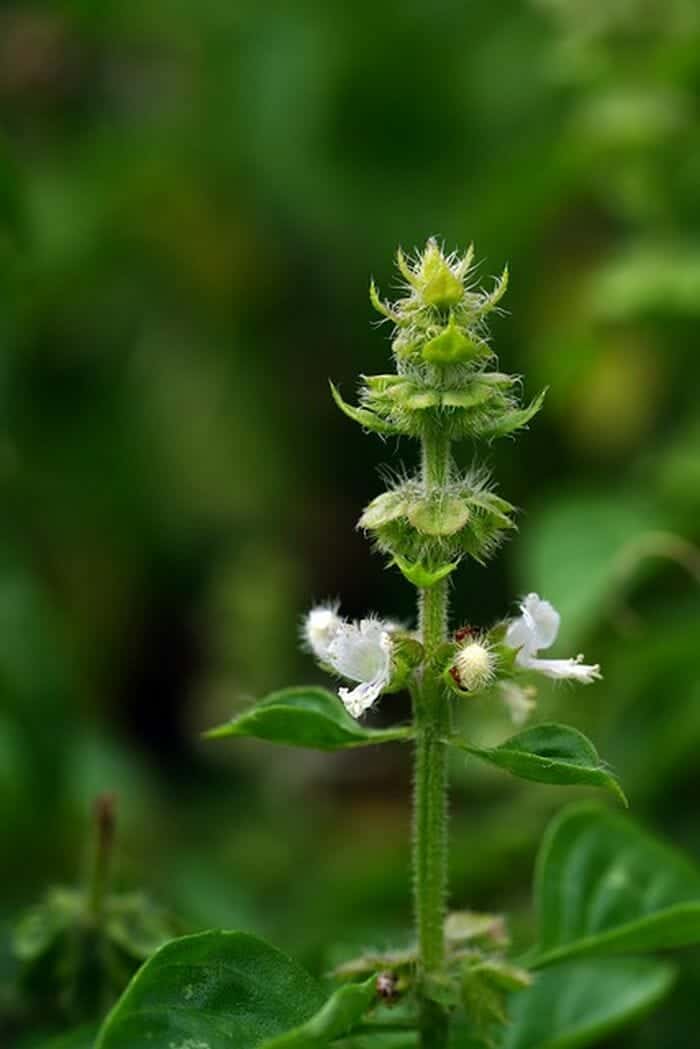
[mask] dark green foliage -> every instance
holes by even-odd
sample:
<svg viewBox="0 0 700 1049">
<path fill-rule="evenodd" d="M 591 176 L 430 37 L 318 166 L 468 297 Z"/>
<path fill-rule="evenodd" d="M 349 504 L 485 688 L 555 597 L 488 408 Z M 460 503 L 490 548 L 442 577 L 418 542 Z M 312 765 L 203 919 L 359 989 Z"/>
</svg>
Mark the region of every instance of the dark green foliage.
<svg viewBox="0 0 700 1049">
<path fill-rule="evenodd" d="M 326 1004 L 319 985 L 295 962 L 259 939 L 241 933 L 209 932 L 173 941 L 160 950 L 142 970 L 103 1025 L 96 1040 L 95 1049 L 172 1049 L 173 1045 L 194 1049 L 198 1046 L 217 1049 L 303 1049 L 321 1049 L 350 1027 L 371 1004 L 375 996 L 372 982 L 340 989 Z"/>
<path fill-rule="evenodd" d="M 600 787 L 610 790 L 626 803 L 624 794 L 614 775 L 603 765 L 592 743 L 580 732 L 568 726 L 558 724 L 544 723 L 525 730 L 496 747 L 486 748 L 475 746 L 464 740 L 453 738 L 451 744 L 482 760 L 490 763 L 521 778 L 538 782 L 565 785 L 586 785 Z"/>
<path fill-rule="evenodd" d="M 141 963 L 174 934 L 174 922 L 140 893 L 108 894 L 99 919 L 91 914 L 86 892 L 58 888 L 50 891 L 45 900 L 25 913 L 16 925 L 12 941 L 13 952 L 19 964 L 18 978 L 22 999 L 28 1008 L 71 1023 L 103 1014 L 117 998 Z"/>
<path fill-rule="evenodd" d="M 675 969 L 670 963 L 632 958 L 573 962 L 538 974 L 532 987 L 514 996 L 511 1007 L 511 1024 L 506 1030 L 498 1049 L 580 1049 L 601 1044 L 605 1038 L 625 1025 L 639 1019 L 668 994 L 674 981 Z"/>
<path fill-rule="evenodd" d="M 539 968 L 573 957 L 661 950 L 700 943 L 700 873 L 687 858 L 641 831 L 635 824 L 622 815 L 589 804 L 569 808 L 554 821 L 547 833 L 538 858 L 535 893 L 540 926 L 539 941 L 531 962 Z"/>
<path fill-rule="evenodd" d="M 337 696 L 321 688 L 313 687 L 286 688 L 271 695 L 228 723 L 207 732 L 206 737 L 212 739 L 232 736 L 251 737 L 294 746 L 311 747 L 323 750 L 362 746 L 368 744 L 410 739 L 411 728 L 399 728 L 382 731 L 369 729 L 350 716 Z"/>
</svg>

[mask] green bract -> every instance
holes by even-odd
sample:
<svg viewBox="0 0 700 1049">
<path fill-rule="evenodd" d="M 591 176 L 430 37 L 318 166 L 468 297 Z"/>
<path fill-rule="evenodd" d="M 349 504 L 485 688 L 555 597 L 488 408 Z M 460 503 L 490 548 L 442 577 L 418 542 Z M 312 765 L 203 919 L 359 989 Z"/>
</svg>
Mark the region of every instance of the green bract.
<svg viewBox="0 0 700 1049">
<path fill-rule="evenodd" d="M 477 342 L 471 337 L 465 334 L 451 317 L 448 327 L 438 335 L 426 342 L 422 349 L 423 359 L 427 362 L 437 364 L 445 364 L 465 363 L 481 356 L 488 356 L 489 352 L 488 346 L 482 342 Z"/>
<path fill-rule="evenodd" d="M 486 439 L 505 436 L 527 425 L 542 405 L 543 393 L 525 408 L 518 405 L 518 378 L 492 369 L 493 358 L 484 319 L 494 310 L 508 287 L 507 269 L 491 292 L 474 291 L 470 278 L 473 258 L 473 247 L 463 257 L 445 255 L 434 240 L 430 240 L 422 254 L 409 261 L 400 250 L 396 258 L 409 295 L 392 304 L 383 303 L 373 282 L 369 294 L 374 307 L 394 325 L 393 351 L 398 373 L 363 377 L 359 407 L 349 405 L 332 385 L 333 396 L 343 412 L 366 429 L 384 435 L 411 436 L 428 440 L 439 433 L 441 440 Z M 395 487 L 369 504 L 359 524 L 376 535 L 380 549 L 422 567 L 429 577 L 464 553 L 482 562 L 493 553 L 506 531 L 513 528 L 513 506 L 495 496 L 483 476 L 451 477 L 432 494 L 426 491 L 422 476 Z M 428 585 L 417 575 L 419 587 Z"/>
<path fill-rule="evenodd" d="M 429 576 L 466 554 L 481 562 L 494 553 L 506 533 L 514 529 L 514 507 L 490 490 L 487 475 L 480 473 L 453 479 L 442 491 L 426 493 L 418 478 L 407 480 L 375 498 L 367 507 L 360 519 L 359 526 L 373 534 L 380 549 L 423 566 Z"/>
<path fill-rule="evenodd" d="M 514 391 L 518 378 L 491 371 L 474 371 L 462 362 L 447 367 L 444 360 L 439 368 L 427 363 L 406 366 L 401 374 L 392 376 L 365 376 L 360 391 L 360 407 L 355 407 L 347 403 L 331 382 L 331 390 L 336 403 L 345 414 L 366 429 L 384 435 L 420 437 L 429 427 L 437 425 L 446 430 L 454 440 L 483 438 L 489 440 L 498 436 L 505 436 L 525 426 L 543 405 L 543 393 L 525 408 L 519 407 Z"/>
<path fill-rule="evenodd" d="M 391 304 L 382 301 L 373 282 L 370 287 L 371 304 L 394 326 L 393 351 L 398 373 L 363 377 L 358 408 L 346 403 L 334 386 L 332 395 L 343 412 L 366 429 L 380 434 L 421 437 L 437 429 L 453 440 L 482 438 L 488 440 L 509 434 L 525 426 L 542 405 L 542 394 L 524 409 L 519 406 L 517 392 L 519 378 L 489 369 L 494 357 L 489 345 L 485 319 L 498 305 L 508 286 L 507 268 L 490 292 L 473 290 L 472 278 L 473 246 L 464 256 L 446 255 L 432 238 L 421 253 L 409 260 L 399 249 L 397 261 L 408 295 Z M 478 541 L 467 552 L 477 557 L 484 553 Z"/>
</svg>

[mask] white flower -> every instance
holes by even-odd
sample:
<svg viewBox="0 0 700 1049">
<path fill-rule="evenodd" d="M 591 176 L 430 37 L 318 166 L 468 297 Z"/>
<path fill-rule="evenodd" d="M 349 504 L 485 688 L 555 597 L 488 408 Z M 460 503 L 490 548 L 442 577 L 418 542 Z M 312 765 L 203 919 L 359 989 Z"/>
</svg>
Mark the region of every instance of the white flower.
<svg viewBox="0 0 700 1049">
<path fill-rule="evenodd" d="M 352 689 L 341 687 L 338 693 L 347 710 L 353 717 L 358 718 L 373 704 L 390 682 L 392 674 L 392 640 L 386 624 L 375 618 L 366 618 L 358 624 L 342 621 L 328 647 L 327 660 L 336 672 L 346 679 L 359 683 Z"/>
<path fill-rule="evenodd" d="M 331 643 L 344 621 L 337 615 L 337 606 L 316 606 L 307 614 L 303 627 L 303 637 L 315 657 L 321 662 L 328 662 L 329 658 L 328 651 Z"/>
<path fill-rule="evenodd" d="M 548 648 L 554 643 L 559 630 L 560 616 L 548 601 L 540 599 L 536 593 L 529 593 L 520 606 L 521 615 L 510 622 L 505 639 L 506 645 L 517 650 L 516 663 L 523 668 L 538 671 L 553 679 L 568 679 L 587 684 L 601 678 L 599 665 L 584 665 L 582 654 L 575 658 L 554 660 L 536 658 L 539 650 Z"/>
<path fill-rule="evenodd" d="M 509 712 L 511 719 L 515 725 L 523 725 L 534 710 L 536 705 L 535 699 L 536 689 L 531 686 L 523 687 L 512 681 L 503 681 L 498 684 L 501 696 Z"/>
<path fill-rule="evenodd" d="M 455 657 L 454 667 L 460 686 L 467 691 L 477 691 L 487 686 L 494 678 L 495 662 L 493 654 L 485 643 L 474 639 L 459 649 Z"/>
</svg>

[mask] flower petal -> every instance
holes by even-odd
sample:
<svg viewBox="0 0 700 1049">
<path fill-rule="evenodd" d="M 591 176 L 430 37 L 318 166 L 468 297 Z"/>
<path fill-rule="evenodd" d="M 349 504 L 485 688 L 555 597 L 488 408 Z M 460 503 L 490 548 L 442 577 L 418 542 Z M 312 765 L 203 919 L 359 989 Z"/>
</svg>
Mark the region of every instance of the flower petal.
<svg viewBox="0 0 700 1049">
<path fill-rule="evenodd" d="M 317 659 L 322 662 L 327 662 L 329 657 L 329 647 L 344 621 L 337 615 L 337 606 L 316 606 L 308 613 L 304 622 L 303 631 L 304 640 Z"/>
<path fill-rule="evenodd" d="M 355 682 L 369 682 L 378 677 L 388 681 L 391 673 L 391 655 L 392 647 L 391 638 L 383 623 L 373 617 L 361 621 L 359 625 L 354 623 L 342 623 L 328 647 L 328 660 L 333 668 L 342 676 Z"/>
<path fill-rule="evenodd" d="M 549 648 L 555 641 L 559 631 L 560 623 L 560 615 L 549 601 L 543 600 L 535 593 L 529 593 L 521 605 L 521 610 L 525 619 L 533 633 L 535 638 L 535 646 L 536 650 Z"/>
<path fill-rule="evenodd" d="M 524 665 L 529 669 L 540 672 L 551 678 L 559 680 L 574 680 L 584 684 L 588 684 L 601 679 L 600 665 L 587 665 L 582 662 L 582 655 L 574 659 L 562 659 L 558 660 L 530 658 Z"/>
<path fill-rule="evenodd" d="M 530 616 L 527 620 L 524 615 L 516 618 L 509 623 L 505 637 L 505 643 L 508 647 L 520 650 L 516 659 L 519 663 L 536 654 L 537 646 L 534 626 Z"/>
<path fill-rule="evenodd" d="M 378 679 L 367 682 L 362 682 L 352 690 L 342 687 L 338 690 L 338 694 L 350 715 L 355 718 L 360 718 L 365 711 L 375 702 L 388 682 Z"/>
</svg>

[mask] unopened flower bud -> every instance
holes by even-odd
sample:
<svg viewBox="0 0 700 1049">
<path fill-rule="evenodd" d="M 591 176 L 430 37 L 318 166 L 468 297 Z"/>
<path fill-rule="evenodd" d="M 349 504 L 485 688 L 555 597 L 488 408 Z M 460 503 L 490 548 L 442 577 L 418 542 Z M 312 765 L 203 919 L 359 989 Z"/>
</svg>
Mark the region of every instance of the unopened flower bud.
<svg viewBox="0 0 700 1049">
<path fill-rule="evenodd" d="M 440 309 L 447 309 L 458 304 L 463 297 L 464 291 L 462 281 L 452 270 L 435 241 L 430 241 L 423 255 L 418 276 L 421 297 L 425 304 Z"/>
</svg>

